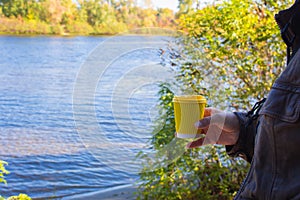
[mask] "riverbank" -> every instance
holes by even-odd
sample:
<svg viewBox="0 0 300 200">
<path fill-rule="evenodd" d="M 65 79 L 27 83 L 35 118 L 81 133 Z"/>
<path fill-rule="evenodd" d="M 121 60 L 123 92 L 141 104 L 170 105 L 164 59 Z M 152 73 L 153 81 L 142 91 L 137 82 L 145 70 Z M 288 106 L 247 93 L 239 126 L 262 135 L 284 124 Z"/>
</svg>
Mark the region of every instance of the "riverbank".
<svg viewBox="0 0 300 200">
<path fill-rule="evenodd" d="M 112 27 L 104 27 L 96 29 L 83 22 L 75 22 L 72 24 L 67 26 L 61 25 L 50 25 L 43 22 L 32 20 L 25 20 L 14 18 L 0 18 L 0 35 L 28 36 L 60 36 L 64 37 L 81 36 L 111 36 L 122 33 L 126 33 L 132 35 L 172 35 L 176 30 L 171 28 L 157 27 L 152 27 L 134 28 L 130 30 L 125 27 L 116 29 Z"/>
<path fill-rule="evenodd" d="M 165 30 L 169 29 L 172 30 L 175 28 L 172 26 L 139 26 L 135 27 L 129 26 L 121 22 L 107 23 L 102 24 L 96 27 L 92 26 L 86 22 L 80 21 L 73 21 L 66 25 L 60 24 L 49 24 L 45 22 L 37 20 L 31 20 L 20 18 L 14 18 L 0 17 L 0 35 L 28 35 L 32 36 L 39 35 L 45 35 L 68 36 L 106 36 L 113 35 L 121 33 L 128 32 L 128 30 L 139 30 L 143 34 L 148 34 L 151 27 L 155 27 L 156 31 L 152 33 L 153 29 L 150 32 L 152 34 L 161 35 L 160 34 L 166 31 L 157 31 L 159 29 Z"/>
<path fill-rule="evenodd" d="M 65 198 L 62 199 L 69 200 L 75 199 L 78 200 L 87 200 L 91 199 L 96 200 L 131 200 L 136 199 L 137 196 L 136 196 L 135 192 L 137 191 L 137 187 L 133 185 L 123 185 L 125 186 L 120 186 L 112 188 L 107 189 L 99 192 L 94 192 L 78 195 L 73 196 Z"/>
</svg>

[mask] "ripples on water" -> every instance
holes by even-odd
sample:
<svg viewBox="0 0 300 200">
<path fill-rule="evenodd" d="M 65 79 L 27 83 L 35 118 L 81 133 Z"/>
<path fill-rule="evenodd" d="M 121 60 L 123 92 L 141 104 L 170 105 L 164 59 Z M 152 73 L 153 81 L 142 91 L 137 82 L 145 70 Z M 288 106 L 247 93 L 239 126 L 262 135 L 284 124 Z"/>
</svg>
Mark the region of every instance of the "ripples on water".
<svg viewBox="0 0 300 200">
<path fill-rule="evenodd" d="M 111 162 L 105 162 L 108 158 L 106 154 L 94 156 L 100 151 L 93 152 L 93 148 L 99 148 L 98 142 L 85 144 L 78 134 L 73 117 L 72 96 L 77 73 L 91 51 L 106 39 L 99 37 L 77 37 L 71 38 L 49 37 L 11 37 L 1 36 L 0 41 L 0 96 L 0 159 L 9 162 L 7 169 L 11 172 L 6 177 L 8 184 L 0 186 L 0 195 L 5 196 L 16 195 L 20 193 L 26 193 L 32 197 L 37 198 L 61 197 L 101 190 L 134 182 L 137 177 L 136 173 L 109 167 L 108 163 L 123 164 L 117 161 L 124 158 L 132 157 L 135 153 L 144 148 L 151 131 L 151 112 L 155 112 L 154 105 L 157 100 L 156 93 L 158 88 L 154 85 L 146 85 L 131 94 L 130 102 L 124 102 L 129 105 L 130 119 L 125 115 L 120 115 L 118 120 L 126 125 L 129 120 L 136 130 L 143 129 L 142 135 L 132 135 L 122 131 L 114 119 L 113 113 L 111 109 L 111 90 L 116 84 L 125 67 L 127 70 L 131 67 L 153 61 L 159 62 L 158 52 L 153 49 L 138 51 L 121 57 L 113 63 L 111 67 L 106 71 L 95 92 L 95 107 L 97 119 L 109 143 L 100 147 L 106 152 L 113 148 L 124 150 L 120 153 L 110 157 Z M 80 115 L 90 115 L 83 111 Z M 136 38 L 137 42 L 144 38 Z"/>
</svg>

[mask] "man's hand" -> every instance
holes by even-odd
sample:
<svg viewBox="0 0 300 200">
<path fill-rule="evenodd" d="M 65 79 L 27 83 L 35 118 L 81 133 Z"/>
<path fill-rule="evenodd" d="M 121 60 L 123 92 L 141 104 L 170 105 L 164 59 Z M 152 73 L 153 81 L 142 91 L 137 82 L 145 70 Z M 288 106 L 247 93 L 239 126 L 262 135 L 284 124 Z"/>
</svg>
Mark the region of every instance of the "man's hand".
<svg viewBox="0 0 300 200">
<path fill-rule="evenodd" d="M 208 144 L 234 145 L 237 142 L 240 130 L 239 121 L 237 117 L 234 113 L 226 112 L 213 108 L 205 108 L 204 118 L 194 124 L 199 129 L 203 130 L 205 137 L 192 142 L 187 145 L 187 148 L 193 148 Z"/>
</svg>

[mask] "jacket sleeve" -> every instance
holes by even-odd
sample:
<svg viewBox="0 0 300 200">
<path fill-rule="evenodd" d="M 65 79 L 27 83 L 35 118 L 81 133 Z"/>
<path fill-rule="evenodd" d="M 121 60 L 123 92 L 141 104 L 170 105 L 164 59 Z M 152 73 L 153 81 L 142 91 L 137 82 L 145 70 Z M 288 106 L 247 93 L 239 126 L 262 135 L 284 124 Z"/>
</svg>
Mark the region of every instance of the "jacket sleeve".
<svg viewBox="0 0 300 200">
<path fill-rule="evenodd" d="M 251 162 L 253 156 L 254 150 L 254 145 L 256 133 L 257 121 L 259 120 L 253 120 L 250 124 L 250 117 L 246 117 L 247 113 L 243 113 L 235 112 L 234 114 L 238 117 L 240 126 L 240 131 L 238 140 L 236 144 L 234 145 L 227 145 L 226 147 L 226 151 L 229 156 L 234 157 L 241 157 L 246 160 L 246 161 Z"/>
</svg>

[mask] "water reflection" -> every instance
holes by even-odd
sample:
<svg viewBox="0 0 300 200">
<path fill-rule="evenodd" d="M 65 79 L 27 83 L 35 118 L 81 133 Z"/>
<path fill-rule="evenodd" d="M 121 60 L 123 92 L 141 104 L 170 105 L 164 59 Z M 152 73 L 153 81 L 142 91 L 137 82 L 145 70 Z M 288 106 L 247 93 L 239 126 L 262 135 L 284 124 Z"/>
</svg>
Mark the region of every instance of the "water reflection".
<svg viewBox="0 0 300 200">
<path fill-rule="evenodd" d="M 3 146 L 0 150 L 0 155 L 11 156 L 16 156 L 20 157 L 24 156 L 47 155 L 51 155 L 74 154 L 85 150 L 84 146 L 80 142 L 73 137 L 75 133 L 67 129 L 61 128 L 50 128 L 46 129 L 38 128 L 40 129 L 18 128 L 6 128 L 0 127 L 1 137 L 1 145 Z"/>
</svg>

